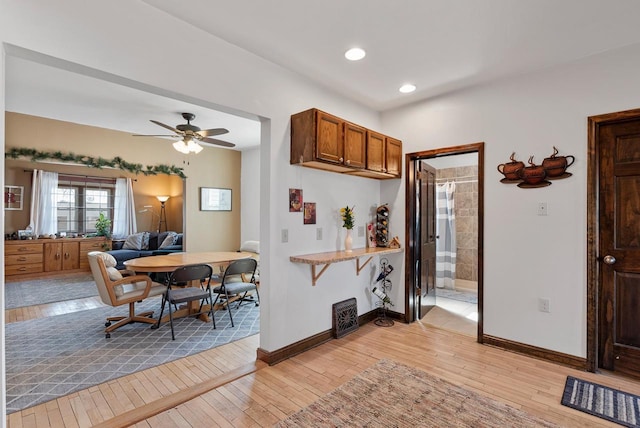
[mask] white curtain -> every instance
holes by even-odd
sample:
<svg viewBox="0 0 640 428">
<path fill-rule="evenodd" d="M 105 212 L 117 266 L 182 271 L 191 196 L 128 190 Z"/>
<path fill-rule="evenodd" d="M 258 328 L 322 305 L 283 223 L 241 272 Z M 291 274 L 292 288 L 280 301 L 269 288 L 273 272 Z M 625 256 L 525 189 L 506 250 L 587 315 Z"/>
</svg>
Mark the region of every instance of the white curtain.
<svg viewBox="0 0 640 428">
<path fill-rule="evenodd" d="M 33 175 L 31 204 L 29 228 L 30 227 L 34 236 L 48 235 L 57 233 L 57 202 L 56 198 L 58 182 L 58 173 L 39 170 L 34 170 Z"/>
<path fill-rule="evenodd" d="M 137 232 L 136 215 L 132 182 L 130 178 L 119 178 L 116 180 L 115 193 L 113 227 L 112 234 L 114 238 L 124 238 Z"/>
<path fill-rule="evenodd" d="M 455 289 L 456 267 L 456 233 L 454 206 L 454 199 L 455 183 L 449 182 L 442 185 L 438 185 L 436 191 L 436 233 L 437 237 L 436 246 L 436 287 L 440 288 Z"/>
</svg>

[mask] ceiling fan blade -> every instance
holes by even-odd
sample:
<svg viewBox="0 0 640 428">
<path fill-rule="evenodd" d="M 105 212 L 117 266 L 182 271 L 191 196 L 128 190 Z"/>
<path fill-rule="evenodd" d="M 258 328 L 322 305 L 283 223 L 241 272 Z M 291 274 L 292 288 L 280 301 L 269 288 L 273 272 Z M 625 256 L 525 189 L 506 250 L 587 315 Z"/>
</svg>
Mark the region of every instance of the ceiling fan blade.
<svg viewBox="0 0 640 428">
<path fill-rule="evenodd" d="M 207 138 L 205 137 L 203 138 L 198 141 L 205 143 L 226 147 L 235 147 L 235 144 L 221 140 L 211 138 Z"/>
<path fill-rule="evenodd" d="M 207 137 L 225 134 L 229 132 L 227 129 L 223 128 L 215 128 L 211 129 L 203 130 L 196 132 L 199 134 L 203 137 Z"/>
<path fill-rule="evenodd" d="M 173 134 L 169 135 L 169 134 L 158 135 L 144 134 L 132 134 L 132 136 L 141 137 L 167 137 L 178 138 L 182 138 L 182 136 Z"/>
<path fill-rule="evenodd" d="M 177 134 L 182 135 L 183 135 L 183 132 L 177 129 L 170 126 L 154 120 L 149 120 L 153 123 L 160 126 L 172 131 Z"/>
</svg>

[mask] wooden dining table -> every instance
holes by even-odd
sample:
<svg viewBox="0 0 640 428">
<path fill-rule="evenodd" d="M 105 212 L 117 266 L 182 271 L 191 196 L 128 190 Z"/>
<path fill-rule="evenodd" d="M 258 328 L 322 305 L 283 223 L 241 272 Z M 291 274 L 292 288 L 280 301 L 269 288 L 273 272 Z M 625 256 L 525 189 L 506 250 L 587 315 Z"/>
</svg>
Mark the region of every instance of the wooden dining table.
<svg viewBox="0 0 640 428">
<path fill-rule="evenodd" d="M 218 273 L 222 273 L 228 264 L 235 260 L 243 259 L 252 257 L 253 253 L 243 252 L 184 252 L 153 256 L 143 257 L 128 260 L 124 262 L 126 269 L 139 273 L 169 273 L 178 268 L 189 265 L 202 264 L 208 264 L 213 268 L 214 274 Z M 172 314 L 174 318 L 186 317 L 198 312 L 199 302 L 189 302 L 188 304 L 180 308 Z M 199 317 L 202 321 L 209 321 L 208 315 L 204 314 Z M 160 322 L 164 323 L 169 321 L 169 316 L 165 315 Z M 209 309 L 205 304 L 202 311 Z M 201 286 L 198 284 L 191 284 L 194 286 Z"/>
</svg>

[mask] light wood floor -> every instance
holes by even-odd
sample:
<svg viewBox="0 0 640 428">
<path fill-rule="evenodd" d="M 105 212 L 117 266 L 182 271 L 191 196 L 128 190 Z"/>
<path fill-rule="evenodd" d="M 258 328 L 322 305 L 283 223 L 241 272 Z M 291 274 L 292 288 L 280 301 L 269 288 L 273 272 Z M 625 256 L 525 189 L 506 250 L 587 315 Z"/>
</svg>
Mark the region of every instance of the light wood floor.
<svg viewBox="0 0 640 428">
<path fill-rule="evenodd" d="M 111 381 L 7 416 L 7 427 L 86 427 L 93 426 L 116 427 L 194 427 L 213 426 L 236 427 L 258 427 L 269 426 L 326 394 L 384 357 L 422 369 L 449 381 L 567 427 L 617 426 L 605 421 L 560 405 L 560 400 L 567 374 L 640 394 L 640 382 L 611 375 L 587 373 L 476 343 L 474 337 L 435 327 L 423 322 L 404 324 L 396 322 L 393 327 L 378 327 L 370 323 L 344 338 L 333 340 L 271 367 L 255 362 L 256 349 L 260 345 L 257 335 L 186 358 Z"/>
</svg>

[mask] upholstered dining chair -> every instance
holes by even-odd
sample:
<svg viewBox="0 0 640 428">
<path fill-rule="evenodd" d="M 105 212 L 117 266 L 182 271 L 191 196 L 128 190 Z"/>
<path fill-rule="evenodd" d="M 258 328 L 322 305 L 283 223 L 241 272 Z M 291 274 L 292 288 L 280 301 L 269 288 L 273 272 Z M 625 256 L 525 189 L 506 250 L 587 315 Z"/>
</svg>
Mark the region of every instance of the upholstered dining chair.
<svg viewBox="0 0 640 428">
<path fill-rule="evenodd" d="M 105 338 L 111 338 L 111 332 L 124 325 L 135 322 L 155 324 L 156 320 L 152 318 L 153 311 L 135 314 L 135 303 L 149 297 L 161 295 L 165 292 L 166 286 L 162 284 L 154 282 L 146 275 L 136 275 L 132 272 L 125 271 L 125 276 L 115 268 L 117 262 L 113 256 L 104 252 L 94 251 L 88 253 L 89 265 L 101 299 L 103 303 L 114 307 L 127 304 L 129 308 L 128 316 L 121 316 L 107 317 L 105 324 Z"/>
<path fill-rule="evenodd" d="M 255 279 L 255 274 L 257 266 L 257 261 L 252 258 L 233 260 L 226 269 L 223 275 L 220 285 L 214 288 L 213 292 L 217 294 L 214 305 L 220 300 L 225 300 L 221 303 L 226 308 L 229 313 L 232 327 L 234 327 L 231 305 L 232 301 L 238 300 L 237 309 L 246 299 L 248 293 L 252 291 L 256 293 L 257 300 L 254 302 L 257 307 L 260 301 L 258 289 Z"/>
<path fill-rule="evenodd" d="M 200 305 L 198 311 L 191 313 L 191 316 L 206 314 L 210 314 L 214 329 L 216 328 L 214 314 L 214 310 L 213 299 L 211 289 L 211 279 L 213 272 L 211 266 L 204 264 L 182 266 L 176 269 L 170 274 L 167 280 L 167 288 L 162 301 L 162 308 L 155 328 L 159 328 L 166 303 L 168 303 L 172 340 L 175 340 L 172 307 L 179 305 L 177 304 L 199 301 Z M 190 286 L 189 284 L 196 280 L 200 286 Z M 206 301 L 209 305 L 208 309 L 203 310 L 203 306 Z"/>
</svg>

